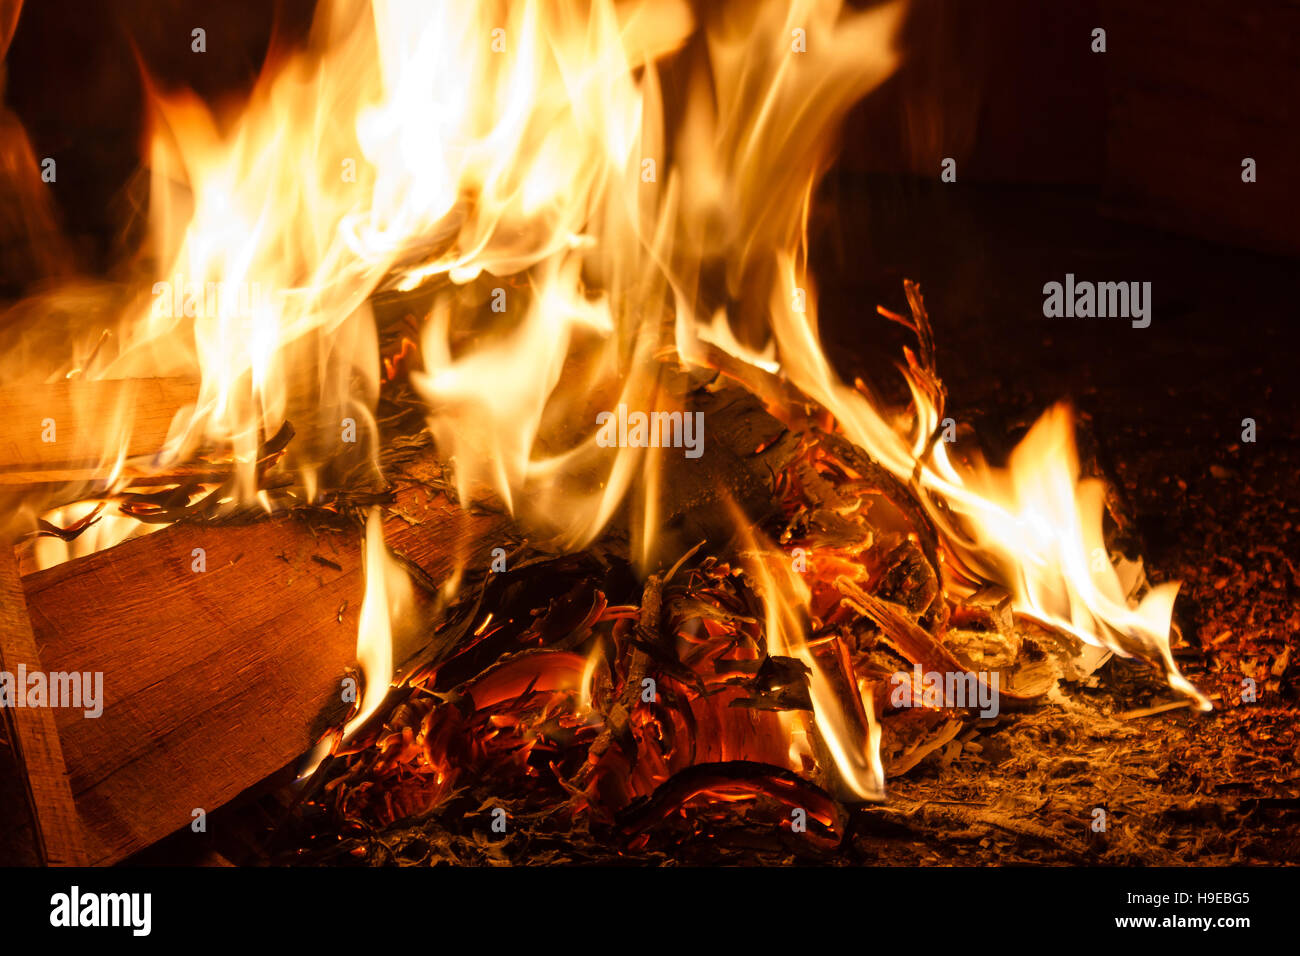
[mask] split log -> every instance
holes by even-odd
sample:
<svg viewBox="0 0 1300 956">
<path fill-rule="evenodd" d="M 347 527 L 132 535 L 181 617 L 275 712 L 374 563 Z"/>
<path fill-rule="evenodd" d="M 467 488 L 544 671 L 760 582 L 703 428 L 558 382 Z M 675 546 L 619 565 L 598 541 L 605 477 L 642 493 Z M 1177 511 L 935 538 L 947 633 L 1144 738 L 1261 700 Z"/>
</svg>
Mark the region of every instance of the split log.
<svg viewBox="0 0 1300 956">
<path fill-rule="evenodd" d="M 176 412 L 195 401 L 199 391 L 197 382 L 183 377 L 86 381 L 74 380 L 32 385 L 7 385 L 0 389 L 0 485 L 48 483 L 89 480 L 102 475 L 117 458 L 116 436 L 128 432 L 120 423 L 130 422 L 125 451 L 128 457 L 154 454 L 163 445 Z"/>
<path fill-rule="evenodd" d="M 83 865 L 86 861 L 85 848 L 54 715 L 48 707 L 4 707 L 7 737 L 24 781 L 38 858 L 47 865 Z M 29 621 L 17 564 L 12 548 L 0 547 L 0 671 L 16 680 L 20 671 L 40 673 L 43 669 Z M 25 688 L 15 687 L 15 693 L 23 693 Z"/>
<path fill-rule="evenodd" d="M 39 843 L 31 813 L 25 772 L 15 747 L 8 738 L 14 732 L 7 725 L 7 717 L 0 716 L 0 820 L 4 821 L 0 829 L 0 865 L 11 867 L 19 866 L 32 867 L 43 865 Z"/>
<path fill-rule="evenodd" d="M 192 823 L 195 809 L 209 812 L 295 760 L 347 714 L 340 683 L 355 660 L 359 611 L 364 587 L 361 535 L 357 529 L 314 528 L 299 518 L 280 516 L 241 526 L 177 525 L 26 577 L 23 581 L 40 658 L 46 671 L 102 672 L 105 704 L 98 719 L 67 708 L 53 711 L 91 864 L 113 863 Z M 509 521 L 503 515 L 472 515 L 420 485 L 403 488 L 385 526 L 387 545 L 437 582 L 458 564 L 485 567 L 492 547 L 506 543 Z M 196 549 L 203 549 L 207 570 L 195 572 Z"/>
</svg>

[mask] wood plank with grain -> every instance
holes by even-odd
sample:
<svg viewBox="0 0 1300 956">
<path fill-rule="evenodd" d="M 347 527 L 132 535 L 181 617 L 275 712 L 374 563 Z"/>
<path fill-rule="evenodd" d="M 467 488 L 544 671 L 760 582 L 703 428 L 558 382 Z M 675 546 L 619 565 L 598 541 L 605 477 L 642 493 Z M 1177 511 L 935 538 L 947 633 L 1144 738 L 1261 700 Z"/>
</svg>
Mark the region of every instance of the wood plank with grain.
<svg viewBox="0 0 1300 956">
<path fill-rule="evenodd" d="M 216 527 L 182 524 L 28 576 L 23 581 L 37 643 L 47 669 L 103 671 L 105 703 L 103 717 L 87 721 L 78 713 L 56 713 L 76 804 L 83 820 L 91 863 L 112 863 L 191 823 L 194 809 L 210 811 L 295 760 L 344 717 L 350 706 L 342 700 L 341 682 L 354 659 L 364 585 L 361 529 L 325 529 L 285 515 L 246 525 Z M 386 543 L 437 582 L 450 576 L 459 562 L 486 565 L 489 552 L 508 535 L 509 519 L 498 514 L 471 514 L 420 485 L 403 487 L 385 523 Z M 198 548 L 203 549 L 207 570 L 192 571 Z"/>
<path fill-rule="evenodd" d="M 47 866 L 83 865 L 87 860 L 81 825 L 75 806 L 56 721 L 56 710 L 49 707 L 3 707 L 7 736 L 22 770 L 39 857 Z M 16 679 L 21 668 L 28 673 L 44 671 L 28 615 L 16 558 L 11 547 L 0 546 L 0 670 Z M 16 694 L 25 693 L 25 687 L 15 686 Z"/>
</svg>

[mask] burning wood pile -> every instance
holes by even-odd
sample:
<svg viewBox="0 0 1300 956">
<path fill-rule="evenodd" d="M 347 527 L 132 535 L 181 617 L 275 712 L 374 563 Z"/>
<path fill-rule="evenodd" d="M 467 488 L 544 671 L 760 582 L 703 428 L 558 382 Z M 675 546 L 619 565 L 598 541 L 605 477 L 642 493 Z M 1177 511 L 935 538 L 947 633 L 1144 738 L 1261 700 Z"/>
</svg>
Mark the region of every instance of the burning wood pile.
<svg viewBox="0 0 1300 956">
<path fill-rule="evenodd" d="M 1006 590 L 987 585 L 956 599 L 944 588 L 941 535 L 911 490 L 839 433 L 832 419 L 813 404 L 784 404 L 788 421 L 777 421 L 734 385 L 713 376 L 705 387 L 743 407 L 726 433 L 744 465 L 736 474 L 713 476 L 724 492 L 763 470 L 762 514 L 745 515 L 732 503 L 728 535 L 702 539 L 670 567 L 642 578 L 635 573 L 624 537 L 607 535 L 578 555 L 550 555 L 524 545 L 470 583 L 432 631 L 418 665 L 332 756 L 292 800 L 305 818 L 291 828 L 304 860 L 422 863 L 439 860 L 604 861 L 623 855 L 670 859 L 689 843 L 694 861 L 834 857 L 855 805 L 886 799 L 884 779 L 903 774 L 970 728 L 995 724 L 1001 709 L 1025 710 L 1044 700 L 1060 679 L 1081 680 L 1099 662 L 1075 636 L 1018 611 Z M 931 334 L 917 288 L 908 286 L 915 318 L 904 321 L 926 342 Z M 517 843 L 488 834 L 528 834 Z M 1148 589 L 1138 571 L 1134 597 Z"/>
<path fill-rule="evenodd" d="M 155 95 L 149 232 L 124 284 L 54 288 L 7 312 L 0 483 L 19 547 L 4 572 L 3 669 L 103 676 L 103 716 L 34 705 L 9 728 L 30 787 L 33 832 L 47 861 L 115 862 L 188 825 L 293 764 L 301 778 L 287 789 L 294 858 L 313 862 L 523 859 L 500 834 L 525 834 L 528 859 L 668 858 L 687 842 L 727 860 L 836 853 L 857 807 L 890 800 L 886 784 L 1005 712 L 1030 711 L 1067 681 L 1086 681 L 1112 653 L 1148 662 L 1178 695 L 1209 708 L 1175 664 L 1170 643 L 1173 585 L 1148 586 L 1140 563 L 1110 552 L 1102 483 L 1081 476 L 1068 409 L 1048 411 L 1003 467 L 986 464 L 947 413 L 932 330 L 917 286 L 905 286 L 910 316 L 880 310 L 916 338 L 901 369 L 910 400 L 890 403 L 870 383 L 843 384 L 819 345 L 805 231 L 812 193 L 843 112 L 891 72 L 898 6 L 851 12 L 835 0 L 698 9 L 684 3 L 371 4 L 323 2 L 308 49 L 270 62 L 241 114 L 220 124 L 189 94 Z M 52 340 L 56 362 L 30 358 Z"/>
</svg>

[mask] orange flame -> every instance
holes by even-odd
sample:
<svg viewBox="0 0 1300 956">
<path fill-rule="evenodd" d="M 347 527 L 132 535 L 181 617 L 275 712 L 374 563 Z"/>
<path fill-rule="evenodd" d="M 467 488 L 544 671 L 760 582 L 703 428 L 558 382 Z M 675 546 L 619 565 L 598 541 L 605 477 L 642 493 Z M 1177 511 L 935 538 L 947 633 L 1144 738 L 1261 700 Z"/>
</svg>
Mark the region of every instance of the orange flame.
<svg viewBox="0 0 1300 956">
<path fill-rule="evenodd" d="M 1178 584 L 1155 585 L 1135 606 L 1129 600 L 1118 570 L 1105 549 L 1103 530 L 1104 489 L 1099 481 L 1081 479 L 1069 410 L 1061 405 L 1047 411 L 1013 452 L 1005 469 L 979 463 L 960 467 L 950 459 L 944 442 L 929 443 L 939 424 L 939 411 L 914 371 L 907 371 L 914 412 L 911 429 L 896 429 L 863 393 L 840 382 L 816 342 L 814 302 L 809 294 L 804 314 L 784 307 L 790 296 L 778 294 L 772 302 L 773 328 L 785 372 L 798 387 L 830 411 L 850 438 L 902 481 L 914 486 L 942 534 L 946 553 L 954 561 L 946 570 L 946 585 L 959 591 L 978 579 L 1001 584 L 1012 593 L 1017 610 L 1071 633 L 1087 643 L 1127 656 L 1137 654 L 1161 662 L 1171 687 L 1194 700 L 1203 711 L 1211 709 L 1210 701 L 1180 674 L 1170 651 L 1172 608 Z M 811 283 L 789 257 L 783 257 L 784 293 Z"/>
</svg>

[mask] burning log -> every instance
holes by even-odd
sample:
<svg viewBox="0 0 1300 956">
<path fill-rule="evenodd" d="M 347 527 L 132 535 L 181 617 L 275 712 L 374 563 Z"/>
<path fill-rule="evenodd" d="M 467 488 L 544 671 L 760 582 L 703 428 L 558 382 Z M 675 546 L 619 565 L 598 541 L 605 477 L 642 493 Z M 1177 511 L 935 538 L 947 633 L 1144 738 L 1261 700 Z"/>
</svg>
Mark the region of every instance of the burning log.
<svg viewBox="0 0 1300 956">
<path fill-rule="evenodd" d="M 66 754 L 68 777 L 91 863 L 112 863 L 193 821 L 195 810 L 211 811 L 297 758 L 347 713 L 340 685 L 355 657 L 364 576 L 360 536 L 355 527 L 283 515 L 243 526 L 219 526 L 184 523 L 28 576 L 22 581 L 42 667 L 48 672 L 102 673 L 107 702 L 99 718 L 86 718 L 79 709 L 25 711 L 49 719 Z M 388 543 L 424 580 L 439 581 L 462 564 L 486 566 L 489 549 L 507 540 L 507 519 L 497 514 L 467 514 L 441 496 L 413 483 L 400 489 L 385 527 Z M 46 840 L 76 832 L 66 814 L 53 817 Z M 4 645 L 21 649 L 21 633 L 8 625 Z"/>
</svg>

